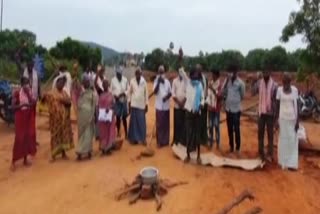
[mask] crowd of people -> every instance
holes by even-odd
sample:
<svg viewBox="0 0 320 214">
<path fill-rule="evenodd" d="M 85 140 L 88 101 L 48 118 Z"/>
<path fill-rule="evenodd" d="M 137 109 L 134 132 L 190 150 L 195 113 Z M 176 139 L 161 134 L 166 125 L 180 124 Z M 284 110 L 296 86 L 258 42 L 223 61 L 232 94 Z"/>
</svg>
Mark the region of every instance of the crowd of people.
<svg viewBox="0 0 320 214">
<path fill-rule="evenodd" d="M 164 65 L 159 66 L 157 75 L 154 81 L 152 93 L 148 93 L 147 80 L 143 77 L 141 68 L 135 69 L 135 77 L 129 81 L 123 74 L 123 68 L 118 67 L 114 70 L 116 74 L 110 81 L 106 79 L 104 67 L 99 66 L 96 72 L 86 70 L 81 77 L 81 81 L 70 74 L 65 67 L 61 66 L 53 81 L 52 90 L 41 96 L 39 80 L 32 63 L 29 63 L 21 79 L 21 87 L 14 92 L 12 107 L 15 111 L 15 124 L 16 130 L 11 169 L 15 169 L 16 161 L 23 159 L 25 166 L 31 165 L 27 157 L 35 155 L 37 150 L 36 131 L 36 104 L 40 97 L 45 100 L 48 107 L 49 114 L 51 153 L 51 161 L 55 161 L 58 156 L 67 159 L 67 152 L 75 147 L 70 112 L 73 105 L 77 117 L 78 137 L 76 148 L 77 159 L 91 158 L 94 139 L 99 140 L 99 149 L 103 155 L 110 154 L 115 146 L 116 138 L 124 137 L 132 144 L 141 144 L 146 145 L 146 114 L 148 110 L 148 101 L 151 96 L 155 96 L 156 119 L 155 123 L 157 144 L 159 148 L 170 145 L 170 100 L 174 102 L 173 144 L 181 144 L 185 146 L 187 152 L 186 163 L 190 161 L 190 153 L 197 150 L 197 162 L 201 164 L 200 146 L 205 145 L 211 150 L 215 144 L 216 149 L 220 150 L 221 144 L 220 129 L 220 116 L 223 109 L 226 113 L 227 128 L 229 140 L 229 152 L 240 157 L 241 149 L 241 125 L 240 120 L 242 108 L 241 104 L 245 95 L 245 83 L 238 75 L 238 68 L 234 66 L 229 66 L 227 79 L 220 77 L 220 71 L 216 69 L 211 69 L 211 77 L 207 79 L 200 64 L 188 71 L 189 75 L 185 72 L 184 68 L 180 68 L 177 76 L 172 83 L 166 78 Z M 259 114 L 257 144 L 260 157 L 263 161 L 274 162 L 273 146 L 274 142 L 274 131 L 279 129 L 278 162 L 283 169 L 298 169 L 298 143 L 297 132 L 299 127 L 298 106 L 298 89 L 291 85 L 291 79 L 288 73 L 283 74 L 282 86 L 278 86 L 271 76 L 270 70 L 266 69 L 259 81 L 256 91 L 259 95 L 258 116 Z M 268 147 L 267 154 L 264 150 L 264 140 L 265 130 L 267 131 Z M 129 127 L 126 121 L 130 115 Z M 79 68 L 75 65 L 74 70 Z"/>
</svg>

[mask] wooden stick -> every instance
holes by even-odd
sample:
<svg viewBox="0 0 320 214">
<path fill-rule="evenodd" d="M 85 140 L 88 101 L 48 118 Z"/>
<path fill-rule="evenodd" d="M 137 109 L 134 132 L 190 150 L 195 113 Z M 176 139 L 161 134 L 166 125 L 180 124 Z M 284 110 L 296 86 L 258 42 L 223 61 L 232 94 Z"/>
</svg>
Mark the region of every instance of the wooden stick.
<svg viewBox="0 0 320 214">
<path fill-rule="evenodd" d="M 244 214 L 257 214 L 262 213 L 263 209 L 260 207 L 255 207 L 245 212 Z"/>
<path fill-rule="evenodd" d="M 131 205 L 135 203 L 139 200 L 141 195 L 141 191 L 138 192 L 138 193 L 132 196 L 129 200 L 129 204 Z"/>
<path fill-rule="evenodd" d="M 115 198 L 117 199 L 115 200 L 120 200 L 127 195 L 132 191 L 138 190 L 140 188 L 140 184 L 135 184 L 131 186 L 127 188 L 126 187 L 123 191 L 122 189 L 121 192 L 117 194 Z"/>
<path fill-rule="evenodd" d="M 154 194 L 157 206 L 156 209 L 157 211 L 161 211 L 160 210 L 162 206 L 162 202 L 161 198 L 157 192 L 154 193 Z"/>
<path fill-rule="evenodd" d="M 248 199 L 253 200 L 254 198 L 253 194 L 248 190 L 244 190 L 242 193 L 235 198 L 221 210 L 215 214 L 226 214 L 230 212 L 234 207 L 238 205 L 243 201 L 248 198 Z"/>
</svg>

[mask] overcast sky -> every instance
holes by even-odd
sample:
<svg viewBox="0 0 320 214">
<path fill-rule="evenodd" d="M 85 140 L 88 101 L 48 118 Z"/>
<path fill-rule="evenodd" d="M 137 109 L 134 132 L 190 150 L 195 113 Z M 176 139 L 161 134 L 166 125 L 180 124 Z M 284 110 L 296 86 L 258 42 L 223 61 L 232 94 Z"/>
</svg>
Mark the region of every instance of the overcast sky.
<svg viewBox="0 0 320 214">
<path fill-rule="evenodd" d="M 36 33 L 38 42 L 48 47 L 53 46 L 57 41 L 69 36 L 76 39 L 87 41 L 91 41 L 105 45 L 119 51 L 148 52 L 157 47 L 167 49 L 171 40 L 177 49 L 181 45 L 186 53 L 190 55 L 198 54 L 200 50 L 211 52 L 216 52 L 225 49 L 237 49 L 246 54 L 248 50 L 255 48 L 270 48 L 276 45 L 280 44 L 279 39 L 283 26 L 287 23 L 290 12 L 298 8 L 296 0 L 4 0 L 4 28 L 15 29 L 27 29 Z M 290 51 L 303 46 L 300 38 L 296 38 L 284 46 Z"/>
</svg>

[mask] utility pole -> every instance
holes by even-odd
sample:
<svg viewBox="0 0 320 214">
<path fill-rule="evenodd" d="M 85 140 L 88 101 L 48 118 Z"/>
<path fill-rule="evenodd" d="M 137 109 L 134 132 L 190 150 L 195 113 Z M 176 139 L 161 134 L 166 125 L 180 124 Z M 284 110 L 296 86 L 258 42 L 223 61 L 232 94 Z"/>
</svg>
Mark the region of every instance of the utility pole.
<svg viewBox="0 0 320 214">
<path fill-rule="evenodd" d="M 0 19 L 1 17 L 0 24 L 0 32 L 2 32 L 3 24 L 3 1 L 5 0 L 1 0 L 1 15 Z"/>
</svg>

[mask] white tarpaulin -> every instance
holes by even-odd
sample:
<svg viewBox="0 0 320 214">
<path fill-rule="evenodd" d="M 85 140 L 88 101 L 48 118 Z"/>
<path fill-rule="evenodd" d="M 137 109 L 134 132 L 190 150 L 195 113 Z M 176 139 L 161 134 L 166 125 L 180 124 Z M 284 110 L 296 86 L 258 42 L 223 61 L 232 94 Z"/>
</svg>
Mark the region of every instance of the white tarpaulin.
<svg viewBox="0 0 320 214">
<path fill-rule="evenodd" d="M 213 153 L 204 153 L 206 154 L 201 154 L 201 157 L 202 165 L 210 165 L 214 167 L 224 167 L 224 166 L 237 168 L 250 171 L 260 168 L 263 168 L 264 164 L 261 159 L 232 159 L 218 156 Z M 180 145 L 173 145 L 172 149 L 174 153 L 179 159 L 184 160 L 185 160 L 186 156 L 187 156 L 186 152 L 186 148 L 182 145 L 178 144 Z M 194 152 L 190 154 L 192 163 L 196 163 L 196 160 L 197 156 L 196 152 Z"/>
</svg>

